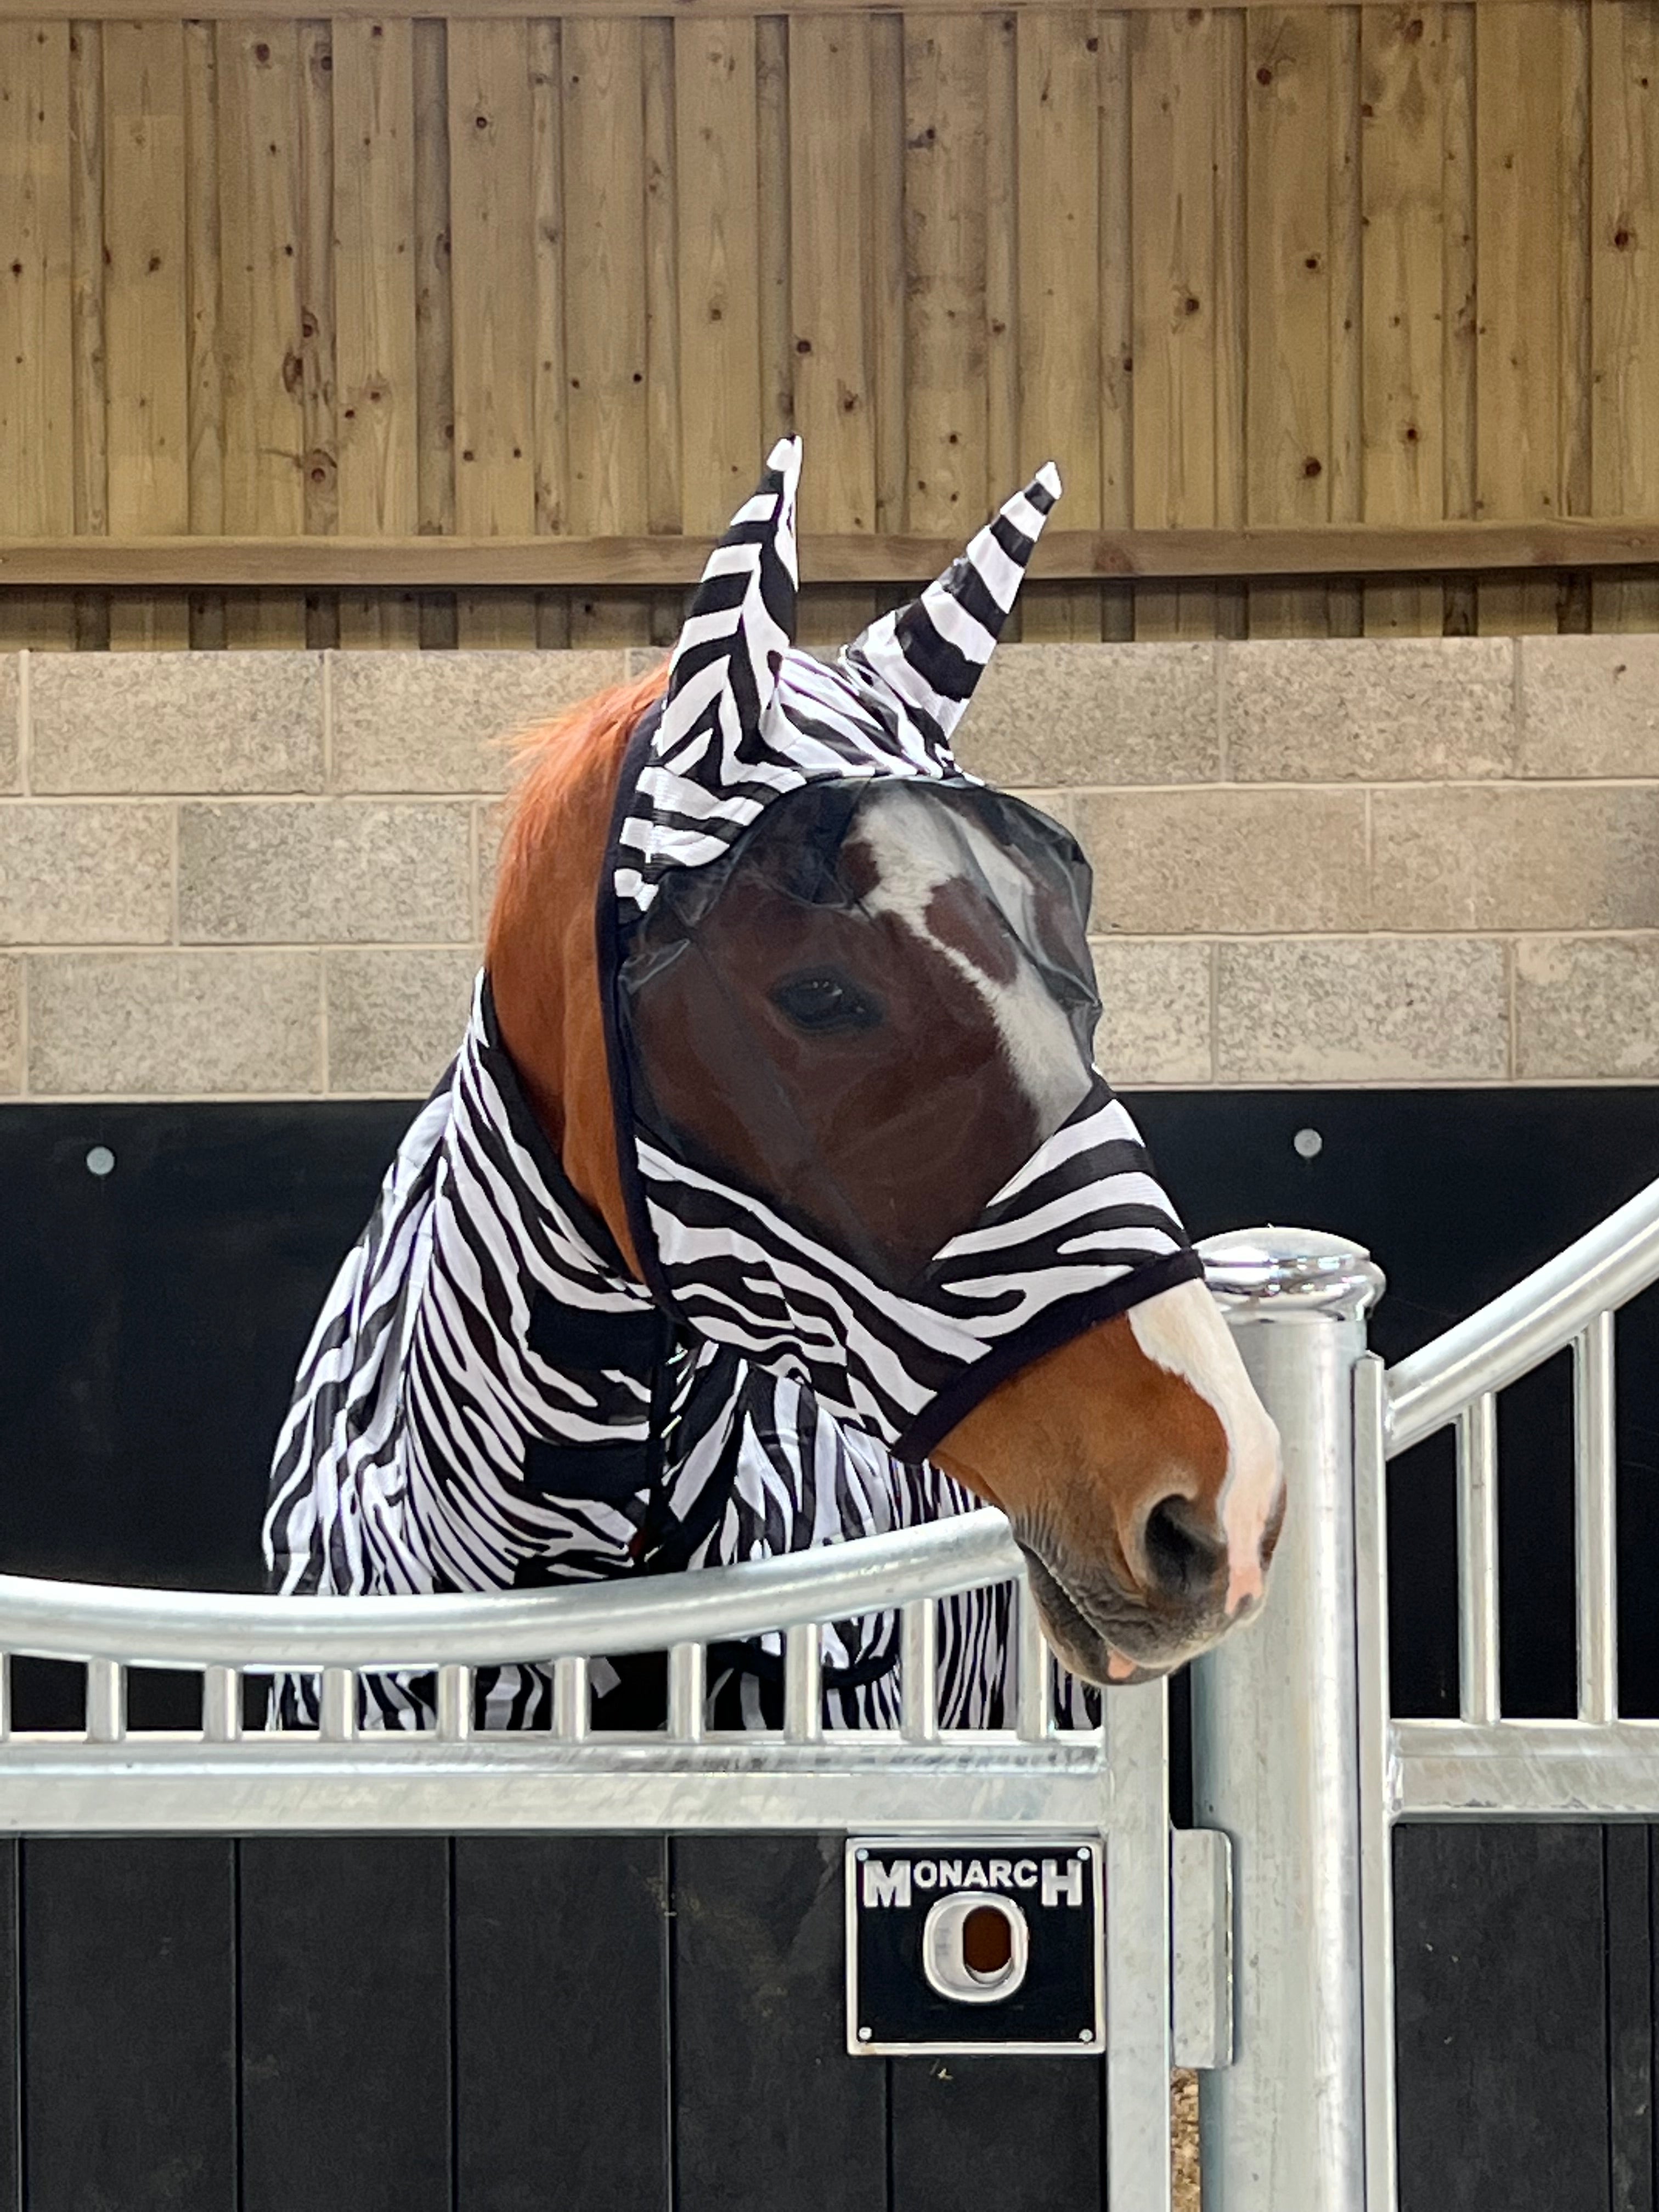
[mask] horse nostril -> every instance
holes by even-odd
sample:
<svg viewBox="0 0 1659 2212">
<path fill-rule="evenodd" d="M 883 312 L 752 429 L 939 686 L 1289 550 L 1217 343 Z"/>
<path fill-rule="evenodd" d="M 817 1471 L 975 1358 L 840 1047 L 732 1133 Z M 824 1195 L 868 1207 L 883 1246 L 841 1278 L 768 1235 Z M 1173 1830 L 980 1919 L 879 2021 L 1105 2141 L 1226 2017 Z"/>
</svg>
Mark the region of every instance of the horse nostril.
<svg viewBox="0 0 1659 2212">
<path fill-rule="evenodd" d="M 1188 1499 L 1176 1494 L 1154 1505 L 1146 1522 L 1143 1541 L 1148 1579 L 1157 1593 L 1171 1597 L 1199 1598 L 1208 1595 L 1225 1568 L 1226 1549 L 1222 1537 L 1200 1525 L 1198 1510 Z"/>
</svg>

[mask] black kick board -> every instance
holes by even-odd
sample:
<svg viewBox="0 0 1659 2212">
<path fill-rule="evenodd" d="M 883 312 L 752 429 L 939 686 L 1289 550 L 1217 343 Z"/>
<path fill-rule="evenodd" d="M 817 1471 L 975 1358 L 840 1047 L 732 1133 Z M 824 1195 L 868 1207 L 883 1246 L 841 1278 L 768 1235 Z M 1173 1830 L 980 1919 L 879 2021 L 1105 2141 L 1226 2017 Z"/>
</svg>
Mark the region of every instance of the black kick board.
<svg viewBox="0 0 1659 2212">
<path fill-rule="evenodd" d="M 96 2206 L 167 2207 L 167 2212 L 215 2212 L 234 2203 L 238 2166 L 237 2105 L 236 1844 L 228 1838 L 31 1838 L 21 1843 L 25 2185 L 27 2212 L 88 2212 Z"/>
</svg>

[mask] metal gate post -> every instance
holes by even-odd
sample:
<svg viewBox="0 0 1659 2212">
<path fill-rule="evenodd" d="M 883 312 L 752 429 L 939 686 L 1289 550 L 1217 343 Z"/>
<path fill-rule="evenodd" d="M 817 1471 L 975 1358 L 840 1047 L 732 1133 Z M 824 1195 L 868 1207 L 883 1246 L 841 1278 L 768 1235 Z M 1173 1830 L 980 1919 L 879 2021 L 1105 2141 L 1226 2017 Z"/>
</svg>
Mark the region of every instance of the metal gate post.
<svg viewBox="0 0 1659 2212">
<path fill-rule="evenodd" d="M 1171 2204 L 1170 2059 L 1170 1913 L 1167 1686 L 1162 1681 L 1107 1692 L 1103 1701 L 1111 1794 L 1106 1825 L 1107 1955 L 1106 2161 L 1109 2212 L 1169 2212 Z"/>
<path fill-rule="evenodd" d="M 1361 1247 L 1320 1232 L 1267 1229 L 1211 1240 L 1202 1247 L 1211 1285 L 1235 1328 L 1246 1365 L 1281 1434 L 1290 1503 L 1264 1613 L 1194 1668 L 1194 1818 L 1231 1835 L 1235 1881 L 1236 2053 L 1233 2065 L 1200 2076 L 1205 2212 L 1365 2212 L 1365 2155 L 1358 1657 L 1356 1619 L 1354 1371 L 1365 1352 L 1365 1316 L 1382 1279 Z"/>
</svg>

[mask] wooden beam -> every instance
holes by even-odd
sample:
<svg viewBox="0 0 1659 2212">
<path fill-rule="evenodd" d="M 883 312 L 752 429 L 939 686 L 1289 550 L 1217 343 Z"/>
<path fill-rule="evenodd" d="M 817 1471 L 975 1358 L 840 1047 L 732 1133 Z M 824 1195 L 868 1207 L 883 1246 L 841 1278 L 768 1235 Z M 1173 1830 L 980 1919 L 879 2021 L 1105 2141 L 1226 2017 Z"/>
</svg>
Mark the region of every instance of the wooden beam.
<svg viewBox="0 0 1659 2212">
<path fill-rule="evenodd" d="M 126 23 L 165 21 L 313 21 L 322 15 L 340 20 L 393 21 L 440 16 L 452 22 L 525 18 L 525 0 L 455 0 L 438 9 L 430 0 L 391 0 L 379 6 L 368 0 L 343 0 L 333 7 L 319 8 L 313 0 L 211 0 L 208 5 L 187 5 L 187 0 L 123 0 L 119 6 L 89 15 L 85 0 L 0 0 L 0 21 L 40 22 L 110 19 Z M 896 12 L 894 0 L 792 0 L 784 7 L 776 0 L 564 0 L 551 11 L 553 19 L 575 17 L 729 18 L 761 15 Z M 1053 7 L 1054 0 L 1004 0 L 988 6 L 986 0 L 927 0 L 927 13 L 976 14 L 1000 18 L 1012 9 Z M 1188 10 L 1190 0 L 1115 0 L 1111 14 Z M 1536 0 L 1472 0 L 1478 8 L 1536 5 Z M 1299 0 L 1299 4 L 1322 7 L 1352 6 L 1355 0 Z M 1398 7 L 1399 0 L 1357 0 L 1359 5 Z M 1587 0 L 1591 7 L 1622 5 L 1625 0 Z"/>
<path fill-rule="evenodd" d="M 714 541 L 705 536 L 569 537 L 78 537 L 0 538 L 0 589 L 374 589 L 674 588 L 695 582 Z M 1659 566 L 1659 521 L 1587 520 L 1396 526 L 1049 531 L 1038 547 L 1032 574 L 1054 580 L 1162 578 L 1318 577 Z M 806 586 L 855 586 L 923 581 L 940 571 L 961 548 L 947 537 L 847 532 L 805 537 L 800 562 Z"/>
</svg>

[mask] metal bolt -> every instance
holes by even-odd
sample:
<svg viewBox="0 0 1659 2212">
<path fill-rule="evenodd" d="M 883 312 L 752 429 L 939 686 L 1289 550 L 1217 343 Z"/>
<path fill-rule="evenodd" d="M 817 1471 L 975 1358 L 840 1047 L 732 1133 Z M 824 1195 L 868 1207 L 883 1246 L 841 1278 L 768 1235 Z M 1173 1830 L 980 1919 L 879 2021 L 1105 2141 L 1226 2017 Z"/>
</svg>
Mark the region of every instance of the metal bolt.
<svg viewBox="0 0 1659 2212">
<path fill-rule="evenodd" d="M 858 2030 L 859 2040 L 866 2041 L 872 2039 L 872 2031 L 868 2026 L 860 2026 Z"/>
<path fill-rule="evenodd" d="M 1086 2043 L 1091 2042 L 1094 2039 L 1092 2030 L 1085 2028 L 1079 2031 L 1079 2040 Z"/>
<path fill-rule="evenodd" d="M 1294 1150 L 1300 1158 L 1310 1160 L 1318 1156 L 1322 1150 L 1323 1141 L 1321 1133 L 1311 1127 L 1304 1127 L 1296 1132 L 1292 1140 Z"/>
<path fill-rule="evenodd" d="M 101 1178 L 109 1176 L 115 1165 L 115 1156 L 112 1150 L 101 1144 L 91 1147 L 86 1157 L 86 1167 L 94 1176 Z"/>
</svg>

